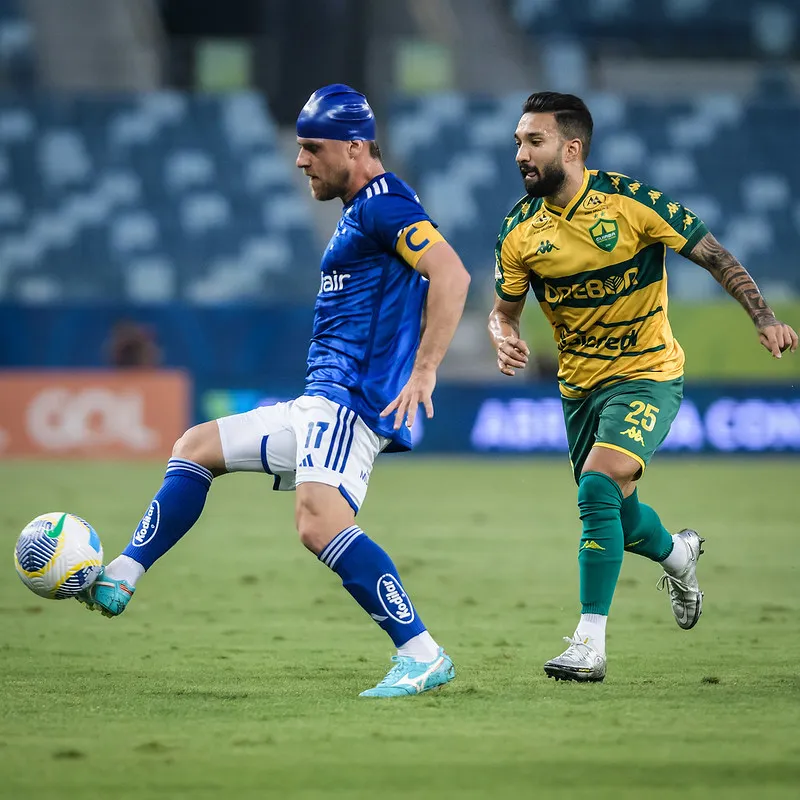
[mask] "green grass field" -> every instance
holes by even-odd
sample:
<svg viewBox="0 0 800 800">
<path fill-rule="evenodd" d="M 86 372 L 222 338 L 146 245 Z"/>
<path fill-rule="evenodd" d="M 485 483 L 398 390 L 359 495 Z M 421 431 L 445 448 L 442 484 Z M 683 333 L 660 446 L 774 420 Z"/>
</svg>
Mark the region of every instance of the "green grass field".
<svg viewBox="0 0 800 800">
<path fill-rule="evenodd" d="M 421 616 L 457 662 L 458 680 L 438 693 L 395 701 L 368 701 L 356 695 L 382 677 L 389 665 L 390 643 L 341 588 L 337 578 L 301 548 L 292 529 L 292 496 L 270 492 L 271 480 L 258 476 L 231 476 L 216 481 L 202 521 L 141 583 L 129 610 L 116 621 L 89 613 L 73 601 L 43 601 L 27 591 L 14 574 L 11 552 L 16 534 L 29 519 L 48 510 L 69 510 L 88 518 L 100 532 L 109 559 L 123 546 L 160 481 L 161 465 L 1 463 L 4 564 L 0 578 L 0 797 L 23 798 L 286 798 L 794 798 L 800 795 L 800 558 L 797 552 L 800 460 L 696 461 L 656 460 L 641 489 L 642 499 L 658 507 L 668 527 L 697 526 L 708 539 L 698 575 L 707 597 L 704 616 L 695 631 L 677 628 L 666 596 L 654 590 L 660 570 L 641 558 L 627 555 L 610 621 L 609 676 L 601 686 L 558 683 L 545 679 L 540 665 L 558 652 L 577 619 L 576 508 L 567 461 L 450 461 L 409 457 L 379 463 L 360 523 L 392 553 Z"/>
</svg>

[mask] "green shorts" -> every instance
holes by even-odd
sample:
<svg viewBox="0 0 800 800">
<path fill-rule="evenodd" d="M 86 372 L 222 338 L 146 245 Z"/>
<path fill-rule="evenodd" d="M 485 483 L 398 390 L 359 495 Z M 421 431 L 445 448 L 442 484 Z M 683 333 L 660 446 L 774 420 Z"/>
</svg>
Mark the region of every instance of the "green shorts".
<svg viewBox="0 0 800 800">
<path fill-rule="evenodd" d="M 581 399 L 562 398 L 570 458 L 577 483 L 592 446 L 599 445 L 626 453 L 640 463 L 641 469 L 636 478 L 640 477 L 658 447 L 663 443 L 678 412 L 683 395 L 683 377 L 669 381 L 637 380 L 619 382 L 593 392 Z"/>
</svg>

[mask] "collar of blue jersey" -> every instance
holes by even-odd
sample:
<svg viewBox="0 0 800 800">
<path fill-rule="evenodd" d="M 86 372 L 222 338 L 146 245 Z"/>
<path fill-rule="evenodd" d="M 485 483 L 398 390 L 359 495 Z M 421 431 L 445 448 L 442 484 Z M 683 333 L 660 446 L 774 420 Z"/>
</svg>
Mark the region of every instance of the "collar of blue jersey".
<svg viewBox="0 0 800 800">
<path fill-rule="evenodd" d="M 392 175 L 388 172 L 384 172 L 372 178 L 360 188 L 349 202 L 344 205 L 345 210 L 358 200 L 362 198 L 362 196 L 367 194 L 367 189 L 381 179 Z M 375 192 L 376 195 L 383 192 Z"/>
<path fill-rule="evenodd" d="M 543 205 L 545 209 L 558 216 L 566 218 L 570 217 L 571 213 L 583 198 L 588 190 L 591 174 L 585 166 L 582 183 L 579 189 L 569 202 L 566 207 L 562 208 L 543 201 Z"/>
</svg>

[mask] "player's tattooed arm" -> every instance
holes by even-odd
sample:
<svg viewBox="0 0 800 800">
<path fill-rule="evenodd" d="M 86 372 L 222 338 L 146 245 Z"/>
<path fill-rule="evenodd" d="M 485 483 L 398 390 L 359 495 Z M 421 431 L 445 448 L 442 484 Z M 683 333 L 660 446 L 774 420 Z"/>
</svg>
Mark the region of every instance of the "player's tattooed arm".
<svg viewBox="0 0 800 800">
<path fill-rule="evenodd" d="M 712 234 L 707 233 L 697 243 L 689 254 L 690 259 L 710 272 L 725 290 L 743 306 L 757 327 L 776 323 L 776 317 L 767 304 L 753 279 L 737 259 L 718 242 Z"/>
<path fill-rule="evenodd" d="M 494 306 L 489 317 L 488 328 L 490 337 L 497 352 L 497 366 L 504 375 L 515 376 L 515 370 L 524 368 L 529 360 L 530 350 L 527 344 L 519 337 L 520 329 L 520 320 L 525 301 L 524 297 L 517 301 L 508 301 L 496 296 Z"/>
<path fill-rule="evenodd" d="M 791 327 L 780 322 L 766 302 L 755 282 L 742 264 L 716 240 L 710 232 L 702 237 L 688 254 L 688 258 L 707 270 L 730 295 L 739 302 L 752 319 L 759 333 L 760 341 L 777 359 L 781 353 L 789 348 L 793 353 L 798 345 L 798 335 Z"/>
</svg>

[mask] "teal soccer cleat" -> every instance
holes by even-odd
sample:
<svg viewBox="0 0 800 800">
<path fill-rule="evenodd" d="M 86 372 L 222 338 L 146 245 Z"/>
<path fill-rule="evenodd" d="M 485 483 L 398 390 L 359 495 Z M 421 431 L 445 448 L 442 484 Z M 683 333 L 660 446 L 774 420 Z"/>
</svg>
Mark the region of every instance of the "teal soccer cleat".
<svg viewBox="0 0 800 800">
<path fill-rule="evenodd" d="M 136 588 L 130 586 L 126 581 L 112 579 L 105 576 L 105 568 L 102 569 L 98 577 L 89 588 L 79 594 L 76 598 L 91 610 L 97 610 L 107 617 L 116 617 L 124 611 Z"/>
<path fill-rule="evenodd" d="M 361 693 L 361 697 L 394 697 L 419 694 L 436 688 L 453 680 L 456 675 L 455 668 L 450 657 L 440 648 L 436 659 L 430 662 L 419 662 L 411 658 L 402 656 L 393 656 L 392 661 L 397 662 L 383 680 L 373 688 L 367 690 Z"/>
</svg>

